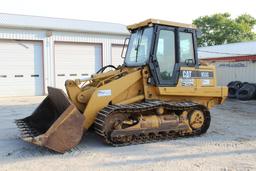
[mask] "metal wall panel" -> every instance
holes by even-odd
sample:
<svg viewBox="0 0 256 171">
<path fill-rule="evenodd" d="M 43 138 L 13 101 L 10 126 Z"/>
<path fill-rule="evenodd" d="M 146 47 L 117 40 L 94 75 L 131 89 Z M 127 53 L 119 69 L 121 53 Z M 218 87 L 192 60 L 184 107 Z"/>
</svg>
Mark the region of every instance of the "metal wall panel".
<svg viewBox="0 0 256 171">
<path fill-rule="evenodd" d="M 55 52 L 54 56 L 55 58 L 55 75 L 56 85 L 54 85 L 58 88 L 62 88 L 65 92 L 65 87 L 64 85 L 66 80 L 70 79 L 73 80 L 79 78 L 90 78 L 90 74 L 91 75 L 98 71 L 102 66 L 101 64 L 102 56 L 101 54 L 102 50 L 101 44 L 75 43 L 57 42 L 56 41 L 54 50 Z"/>
<path fill-rule="evenodd" d="M 32 40 L 43 40 L 45 37 L 45 31 L 37 30 L 33 30 L 17 29 L 12 29 L 4 28 L 0 28 L 0 39 L 15 39 Z"/>
<path fill-rule="evenodd" d="M 244 56 L 254 55 L 256 54 L 256 50 L 255 45 L 256 47 L 256 41 L 249 41 L 247 42 L 230 43 L 228 44 L 219 45 L 204 47 L 199 47 L 198 50 L 198 54 L 199 58 L 203 59 L 212 58 L 225 57 Z"/>
<path fill-rule="evenodd" d="M 256 62 L 249 61 L 231 62 L 222 62 L 220 61 L 215 63 L 216 68 L 217 80 L 217 84 L 220 85 L 226 85 L 231 81 L 240 81 L 245 82 L 256 83 L 256 78 L 255 74 L 256 68 Z"/>
<path fill-rule="evenodd" d="M 124 59 L 122 57 L 122 50 L 123 52 L 124 50 L 123 55 L 125 55 L 127 46 L 123 49 L 123 45 L 121 45 L 113 44 L 111 48 L 111 60 L 112 58 L 111 64 L 117 67 L 118 66 L 123 64 L 124 63 Z"/>
<path fill-rule="evenodd" d="M 0 97 L 7 96 L 15 96 L 38 95 L 43 95 L 44 90 L 43 89 L 43 84 L 44 86 L 43 80 L 42 43 L 39 41 L 27 41 L 5 40 L 0 40 L 0 83 Z"/>
<path fill-rule="evenodd" d="M 102 50 L 103 62 L 103 66 L 111 64 L 111 45 L 114 44 L 123 44 L 125 39 L 127 36 L 108 35 L 104 34 L 93 34 L 79 33 L 61 32 L 53 32 L 53 40 L 55 41 L 70 42 L 74 42 L 93 43 L 97 43 L 102 44 Z"/>
<path fill-rule="evenodd" d="M 54 42 L 60 41 L 63 42 L 67 42 L 94 43 L 101 44 L 102 48 L 103 66 L 106 65 L 111 64 L 111 44 L 123 44 L 126 37 L 129 37 L 126 35 L 122 35 L 100 34 L 69 32 L 40 30 L 26 29 L 1 28 L 0 28 L 0 40 L 4 39 L 11 40 L 39 40 L 43 42 L 43 64 L 44 76 L 45 92 L 47 92 L 47 86 L 55 86 L 55 78 L 54 47 Z"/>
</svg>

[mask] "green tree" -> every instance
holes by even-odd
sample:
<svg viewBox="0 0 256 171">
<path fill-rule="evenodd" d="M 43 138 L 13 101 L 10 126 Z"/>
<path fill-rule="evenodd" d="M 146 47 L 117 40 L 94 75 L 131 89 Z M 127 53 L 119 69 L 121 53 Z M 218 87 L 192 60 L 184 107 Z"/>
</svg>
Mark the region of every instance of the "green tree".
<svg viewBox="0 0 256 171">
<path fill-rule="evenodd" d="M 256 39 L 256 35 L 253 31 L 253 29 L 256 24 L 256 19 L 251 16 L 247 14 L 243 14 L 234 19 L 232 19 L 230 14 L 228 13 L 220 13 L 208 16 L 203 16 L 193 20 L 193 24 L 195 25 L 201 30 L 202 34 L 201 38 L 198 38 L 198 46 L 206 46 L 217 45 L 221 44 L 238 42 L 245 41 L 254 40 Z"/>
</svg>

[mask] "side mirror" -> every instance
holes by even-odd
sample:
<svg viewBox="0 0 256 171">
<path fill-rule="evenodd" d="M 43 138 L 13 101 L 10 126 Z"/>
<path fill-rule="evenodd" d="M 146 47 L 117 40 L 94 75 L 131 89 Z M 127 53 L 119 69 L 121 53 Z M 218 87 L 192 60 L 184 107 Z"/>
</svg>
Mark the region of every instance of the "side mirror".
<svg viewBox="0 0 256 171">
<path fill-rule="evenodd" d="M 197 29 L 196 32 L 196 36 L 197 38 L 201 38 L 202 37 L 202 33 L 201 29 Z"/>
<path fill-rule="evenodd" d="M 195 64 L 193 59 L 187 59 L 186 58 L 185 63 L 187 66 L 192 65 L 194 65 Z"/>
<path fill-rule="evenodd" d="M 125 38 L 122 50 L 121 57 L 121 58 L 125 58 L 126 53 L 124 53 L 125 51 L 125 49 L 129 42 L 130 38 Z"/>
</svg>

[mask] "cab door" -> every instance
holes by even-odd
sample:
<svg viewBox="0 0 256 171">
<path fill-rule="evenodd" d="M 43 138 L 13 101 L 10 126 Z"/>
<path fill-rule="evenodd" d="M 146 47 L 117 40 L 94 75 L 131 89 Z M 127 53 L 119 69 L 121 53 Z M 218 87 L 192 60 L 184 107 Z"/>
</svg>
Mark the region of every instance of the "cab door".
<svg viewBox="0 0 256 171">
<path fill-rule="evenodd" d="M 190 29 L 179 28 L 178 36 L 179 38 L 178 43 L 179 41 L 179 62 L 181 65 L 182 66 L 190 67 L 194 67 L 198 66 L 198 61 L 196 49 L 197 49 L 196 44 L 196 42 L 195 31 Z"/>
<path fill-rule="evenodd" d="M 178 56 L 176 48 L 177 41 L 176 34 L 176 29 L 171 27 L 159 26 L 157 28 L 157 32 L 155 42 L 154 52 L 152 60 L 151 70 L 151 72 L 153 67 L 153 72 L 155 83 L 158 86 L 176 86 L 178 80 L 179 72 L 179 66 L 177 62 L 178 60 L 177 56 Z"/>
<path fill-rule="evenodd" d="M 196 49 L 195 35 L 195 31 L 190 29 L 180 28 L 179 29 L 178 35 L 179 39 L 179 55 L 180 75 L 180 85 L 185 88 L 188 87 L 193 87 L 197 86 L 197 82 L 196 80 L 200 78 L 201 73 L 199 69 L 197 54 L 195 50 Z"/>
</svg>

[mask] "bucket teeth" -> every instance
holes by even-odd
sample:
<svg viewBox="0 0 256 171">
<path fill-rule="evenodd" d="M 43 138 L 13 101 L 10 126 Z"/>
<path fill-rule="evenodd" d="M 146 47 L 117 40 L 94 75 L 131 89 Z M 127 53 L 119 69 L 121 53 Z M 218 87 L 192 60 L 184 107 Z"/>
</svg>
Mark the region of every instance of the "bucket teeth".
<svg viewBox="0 0 256 171">
<path fill-rule="evenodd" d="M 26 141 L 36 145 L 42 146 L 60 153 L 67 151 L 77 145 L 80 141 L 82 137 L 84 130 L 84 122 L 85 118 L 72 102 L 69 99 L 63 91 L 63 90 L 51 87 L 48 87 L 48 95 L 39 105 L 33 112 L 31 115 L 26 117 L 22 119 L 14 120 L 21 133 L 20 138 Z"/>
<path fill-rule="evenodd" d="M 21 120 L 16 120 L 15 123 L 17 124 L 25 122 Z"/>
<path fill-rule="evenodd" d="M 18 127 L 20 131 L 27 131 L 31 129 L 27 127 Z"/>
<path fill-rule="evenodd" d="M 21 131 L 21 138 L 32 137 L 33 138 L 41 134 L 35 132 L 29 131 Z"/>
<path fill-rule="evenodd" d="M 21 138 L 24 139 L 22 138 L 27 138 L 31 137 L 32 138 L 37 136 L 41 134 L 36 130 L 28 125 L 24 120 L 20 119 L 18 120 L 15 121 L 15 122 L 17 126 L 21 132 Z"/>
<path fill-rule="evenodd" d="M 24 138 L 33 137 L 31 135 L 27 134 L 21 134 L 21 136 L 19 136 L 23 139 Z"/>
<path fill-rule="evenodd" d="M 27 125 L 26 124 L 23 120 L 17 120 L 19 121 L 16 120 L 15 122 L 17 126 Z"/>
<path fill-rule="evenodd" d="M 28 129 L 30 128 L 26 125 L 17 125 L 19 129 Z"/>
<path fill-rule="evenodd" d="M 21 135 L 26 135 L 24 134 L 28 135 L 33 136 L 40 134 L 38 132 L 30 130 L 24 130 L 26 131 L 22 130 L 21 131 Z"/>
</svg>

